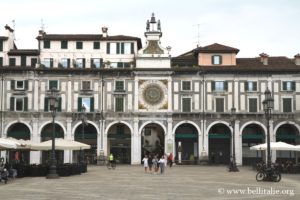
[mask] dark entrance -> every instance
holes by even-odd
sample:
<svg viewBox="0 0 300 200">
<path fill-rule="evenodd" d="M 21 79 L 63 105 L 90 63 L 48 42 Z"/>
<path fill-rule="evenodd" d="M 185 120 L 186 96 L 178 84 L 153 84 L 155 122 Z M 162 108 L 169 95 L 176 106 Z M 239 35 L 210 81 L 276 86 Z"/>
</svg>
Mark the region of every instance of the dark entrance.
<svg viewBox="0 0 300 200">
<path fill-rule="evenodd" d="M 17 139 L 30 140 L 30 131 L 28 127 L 25 124 L 21 123 L 17 123 L 10 126 L 7 132 L 7 137 L 11 137 Z M 30 151 L 28 150 L 10 150 L 9 153 L 9 162 L 12 163 L 16 162 L 19 163 L 29 164 L 30 160 Z"/>
<path fill-rule="evenodd" d="M 84 159 L 85 163 L 90 164 L 96 164 L 97 162 L 97 132 L 96 128 L 92 125 L 88 123 L 84 125 L 84 130 L 81 123 L 76 129 L 75 132 L 75 141 L 76 141 L 90 145 L 91 145 L 91 149 L 88 149 L 84 150 Z M 80 151 L 73 151 L 73 159 L 75 162 L 79 161 Z"/>
<path fill-rule="evenodd" d="M 156 156 L 161 157 L 164 153 L 165 138 L 164 137 L 164 130 L 159 125 L 152 123 L 145 126 L 142 131 L 141 138 L 141 147 L 142 159 L 145 155 L 149 155 L 153 156 L 158 155 Z"/>
<path fill-rule="evenodd" d="M 131 132 L 129 128 L 125 124 L 120 123 L 113 125 L 108 131 L 108 133 L 107 138 L 108 136 L 107 148 L 108 156 L 111 152 L 114 156 L 114 157 L 118 163 L 129 164 L 131 163 Z"/>
<path fill-rule="evenodd" d="M 299 145 L 300 143 L 300 137 L 298 129 L 295 126 L 291 124 L 284 124 L 279 127 L 276 133 L 276 142 L 281 141 L 290 144 L 295 145 Z M 276 151 L 276 162 L 281 163 L 281 162 L 285 163 L 288 160 L 295 162 L 297 152 L 289 151 Z"/>
<path fill-rule="evenodd" d="M 230 160 L 230 145 L 231 132 L 229 128 L 226 125 L 222 124 L 215 124 L 209 131 L 209 160 L 210 164 L 229 164 Z"/>
<path fill-rule="evenodd" d="M 41 132 L 41 142 L 47 141 L 52 139 L 52 132 L 53 134 L 52 127 L 52 123 L 45 125 Z M 64 163 L 64 151 L 60 150 L 56 150 L 55 153 L 56 159 L 59 165 Z M 64 138 L 64 132 L 61 126 L 57 124 L 55 124 L 55 138 Z M 42 163 L 44 164 L 48 164 L 50 161 L 50 156 L 51 151 L 42 151 Z"/>
<path fill-rule="evenodd" d="M 181 144 L 182 160 L 182 164 L 194 164 L 198 159 L 198 132 L 196 128 L 193 125 L 189 124 L 182 124 L 176 129 L 175 136 L 175 142 L 176 156 L 175 158 L 177 161 L 178 157 L 178 148 L 180 142 Z"/>
<path fill-rule="evenodd" d="M 243 165 L 252 165 L 259 162 L 264 160 L 265 156 L 265 151 L 256 151 L 250 150 L 250 147 L 255 145 L 264 143 L 265 141 L 265 136 L 264 131 L 261 126 L 260 126 L 256 124 L 249 124 L 243 129 L 242 136 L 242 159 Z"/>
</svg>

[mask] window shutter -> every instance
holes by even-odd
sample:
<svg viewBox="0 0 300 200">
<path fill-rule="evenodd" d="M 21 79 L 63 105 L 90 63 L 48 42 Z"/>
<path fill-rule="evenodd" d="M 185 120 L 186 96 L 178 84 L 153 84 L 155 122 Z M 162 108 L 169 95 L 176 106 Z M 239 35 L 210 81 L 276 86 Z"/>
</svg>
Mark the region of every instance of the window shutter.
<svg viewBox="0 0 300 200">
<path fill-rule="evenodd" d="M 219 56 L 220 62 L 220 66 L 222 63 L 222 56 Z"/>
<path fill-rule="evenodd" d="M 58 99 L 58 106 L 57 111 L 60 112 L 61 112 L 62 108 L 61 110 L 62 104 L 62 99 L 60 96 Z"/>
<path fill-rule="evenodd" d="M 82 60 L 83 61 L 82 66 L 82 68 L 85 68 L 85 62 L 86 64 L 85 59 L 84 57 Z"/>
<path fill-rule="evenodd" d="M 292 85 L 292 91 L 295 91 L 296 89 L 296 84 L 293 80 Z"/>
<path fill-rule="evenodd" d="M 228 82 L 226 81 L 224 81 L 224 90 L 227 91 L 228 89 Z"/>
<path fill-rule="evenodd" d="M 94 97 L 91 97 L 90 100 L 90 112 L 94 112 Z"/>
<path fill-rule="evenodd" d="M 244 90 L 246 91 L 250 90 L 248 88 L 248 83 L 247 80 L 244 84 Z"/>
<path fill-rule="evenodd" d="M 53 65 L 53 58 L 51 58 L 50 61 L 50 66 L 52 69 Z"/>
<path fill-rule="evenodd" d="M 117 50 L 116 54 L 120 54 L 120 43 L 116 43 L 116 49 L 117 47 L 116 52 Z"/>
<path fill-rule="evenodd" d="M 49 99 L 46 97 L 45 96 L 44 103 L 44 111 L 46 112 L 50 111 L 47 109 L 49 108 L 48 103 L 49 103 Z"/>
<path fill-rule="evenodd" d="M 0 51 L 3 51 L 3 40 L 0 40 Z"/>
<path fill-rule="evenodd" d="M 110 43 L 107 43 L 107 54 L 110 54 Z"/>
<path fill-rule="evenodd" d="M 292 112 L 292 104 L 291 106 L 292 101 L 291 100 L 293 99 L 288 98 L 284 98 L 283 101 L 283 112 Z"/>
<path fill-rule="evenodd" d="M 216 112 L 224 112 L 224 99 L 222 98 L 217 98 L 216 101 Z"/>
<path fill-rule="evenodd" d="M 100 59 L 100 69 L 102 67 L 103 63 L 103 59 L 101 57 Z"/>
<path fill-rule="evenodd" d="M 189 98 L 183 98 L 182 101 L 182 111 L 185 112 L 191 112 L 191 99 Z"/>
<path fill-rule="evenodd" d="M 121 43 L 121 54 L 124 54 L 124 43 Z"/>
<path fill-rule="evenodd" d="M 28 90 L 28 80 L 25 80 L 24 82 L 25 84 L 25 88 L 24 86 L 25 90 Z"/>
<path fill-rule="evenodd" d="M 249 112 L 257 112 L 257 99 L 255 99 L 251 98 L 250 100 L 249 98 Z"/>
<path fill-rule="evenodd" d="M 256 91 L 257 91 L 257 82 L 253 82 L 253 90 Z"/>
<path fill-rule="evenodd" d="M 282 90 L 287 90 L 287 82 L 283 82 L 282 84 L 283 88 Z"/>
<path fill-rule="evenodd" d="M 213 80 L 211 83 L 211 90 L 214 91 L 215 91 L 215 82 Z"/>
<path fill-rule="evenodd" d="M 78 109 L 77 109 L 79 113 L 81 111 L 82 103 L 82 98 L 80 97 L 78 97 Z"/>
<path fill-rule="evenodd" d="M 14 101 L 15 98 L 14 97 L 10 97 L 10 111 L 14 111 L 14 103 L 15 99 Z"/>
<path fill-rule="evenodd" d="M 70 59 L 67 59 L 67 67 L 70 68 Z"/>
<path fill-rule="evenodd" d="M 0 57 L 0 67 L 4 66 L 3 65 L 3 57 Z M 1 42 L 1 41 L 0 40 L 0 42 Z"/>
<path fill-rule="evenodd" d="M 15 80 L 11 80 L 11 90 L 14 90 L 15 88 Z"/>
<path fill-rule="evenodd" d="M 134 54 L 134 43 L 132 41 L 131 46 L 131 54 Z"/>
<path fill-rule="evenodd" d="M 214 61 L 214 56 L 211 56 L 211 64 L 215 64 Z"/>
<path fill-rule="evenodd" d="M 24 111 L 28 111 L 28 97 L 24 97 Z"/>
<path fill-rule="evenodd" d="M 122 62 L 118 62 L 117 65 L 118 68 L 123 68 L 123 63 Z"/>
</svg>

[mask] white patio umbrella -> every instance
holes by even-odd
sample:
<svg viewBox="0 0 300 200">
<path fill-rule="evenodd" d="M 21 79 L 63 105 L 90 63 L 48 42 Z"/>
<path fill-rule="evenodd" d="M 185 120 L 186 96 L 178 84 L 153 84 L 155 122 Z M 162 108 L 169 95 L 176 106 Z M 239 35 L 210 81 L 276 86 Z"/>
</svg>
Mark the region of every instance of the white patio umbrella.
<svg viewBox="0 0 300 200">
<path fill-rule="evenodd" d="M 30 148 L 33 143 L 29 140 L 18 139 L 10 137 L 5 139 L 15 142 L 16 142 L 18 143 L 17 148 L 18 149 L 30 149 Z"/>
<path fill-rule="evenodd" d="M 55 149 L 58 150 L 79 150 L 90 149 L 91 147 L 91 146 L 86 144 L 75 141 L 67 140 L 60 138 L 56 138 L 55 141 Z M 31 149 L 36 150 L 51 150 L 52 148 L 52 140 L 50 140 L 36 144 L 32 144 L 31 146 Z"/>
<path fill-rule="evenodd" d="M 282 141 L 278 142 L 270 142 L 270 148 L 271 150 L 286 151 L 300 151 L 300 148 L 294 145 L 288 144 L 284 142 L 280 142 Z M 250 150 L 267 150 L 267 143 L 263 143 L 265 144 L 261 144 L 250 147 Z"/>
<path fill-rule="evenodd" d="M 5 138 L 0 138 L 0 150 L 13 149 L 17 149 L 17 146 L 21 144 L 15 141 L 9 140 Z"/>
</svg>

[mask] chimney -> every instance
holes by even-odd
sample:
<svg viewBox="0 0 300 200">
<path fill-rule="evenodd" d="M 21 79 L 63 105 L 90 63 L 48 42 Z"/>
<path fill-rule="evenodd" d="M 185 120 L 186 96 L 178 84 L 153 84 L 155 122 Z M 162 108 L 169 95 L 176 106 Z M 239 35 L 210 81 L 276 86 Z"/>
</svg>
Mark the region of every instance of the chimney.
<svg viewBox="0 0 300 200">
<path fill-rule="evenodd" d="M 299 53 L 294 56 L 295 60 L 295 64 L 298 65 L 300 65 L 300 54 Z"/>
<path fill-rule="evenodd" d="M 107 37 L 108 35 L 107 34 L 108 28 L 106 27 L 102 27 L 102 29 L 103 37 Z"/>
<path fill-rule="evenodd" d="M 263 64 L 264 65 L 268 65 L 268 59 L 269 55 L 265 53 L 261 53 L 260 55 L 259 53 L 260 59 L 260 60 Z"/>
<path fill-rule="evenodd" d="M 45 34 L 44 30 L 39 30 L 39 36 L 41 36 L 41 37 L 45 35 L 46 33 Z"/>
</svg>

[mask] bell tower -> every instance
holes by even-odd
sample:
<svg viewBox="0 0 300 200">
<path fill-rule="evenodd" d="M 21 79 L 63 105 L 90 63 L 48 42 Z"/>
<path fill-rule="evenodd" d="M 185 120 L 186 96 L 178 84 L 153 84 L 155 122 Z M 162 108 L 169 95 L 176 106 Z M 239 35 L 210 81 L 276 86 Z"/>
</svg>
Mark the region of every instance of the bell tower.
<svg viewBox="0 0 300 200">
<path fill-rule="evenodd" d="M 170 52 L 170 47 L 166 48 L 162 47 L 160 39 L 162 36 L 161 28 L 161 24 L 160 19 L 156 20 L 154 13 L 152 13 L 151 19 L 146 21 L 146 30 L 145 35 L 146 39 L 146 43 L 145 47 L 139 50 L 138 53 L 136 61 L 137 61 L 136 68 L 170 68 L 170 61 L 171 57 Z"/>
</svg>

